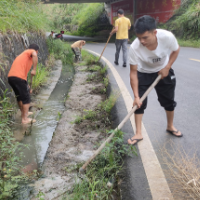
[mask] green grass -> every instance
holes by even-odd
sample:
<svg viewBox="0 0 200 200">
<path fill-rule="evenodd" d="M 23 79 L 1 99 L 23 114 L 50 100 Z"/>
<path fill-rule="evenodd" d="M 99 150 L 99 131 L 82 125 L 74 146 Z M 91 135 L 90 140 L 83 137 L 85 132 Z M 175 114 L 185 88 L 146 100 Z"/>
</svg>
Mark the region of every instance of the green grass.
<svg viewBox="0 0 200 200">
<path fill-rule="evenodd" d="M 103 3 L 85 3 L 83 4 L 69 4 L 51 5 L 47 5 L 49 6 L 44 5 L 43 8 L 44 11 L 48 16 L 50 23 L 50 25 L 54 31 L 60 31 L 61 29 L 67 31 L 69 28 L 68 34 L 86 36 L 92 36 L 96 35 L 96 30 L 100 29 L 99 28 L 98 23 L 98 19 L 103 12 L 104 11 L 104 7 Z"/>
<path fill-rule="evenodd" d="M 102 3 L 89 3 L 91 4 L 86 4 L 75 16 L 72 21 L 72 24 L 75 24 L 79 26 L 78 30 L 73 33 L 75 35 L 80 35 L 84 36 L 85 35 L 89 36 L 93 36 L 96 34 L 94 30 L 98 28 L 98 25 L 97 20 L 99 16 L 103 13 L 104 7 Z"/>
<path fill-rule="evenodd" d="M 189 47 L 200 48 L 200 39 L 196 41 L 197 40 L 190 40 L 178 39 L 178 42 L 180 46 L 185 47 Z"/>
<path fill-rule="evenodd" d="M 68 195 L 67 200 L 76 200 L 83 199 L 88 200 L 86 199 L 94 200 L 99 199 L 104 200 L 108 200 L 112 199 L 111 195 L 114 193 L 119 195 L 117 188 L 116 188 L 119 176 L 119 173 L 122 169 L 123 161 L 123 157 L 126 155 L 130 156 L 137 155 L 136 148 L 127 144 L 124 144 L 123 138 L 124 132 L 117 130 L 111 142 L 112 143 L 107 144 L 101 152 L 90 164 L 87 168 L 86 174 L 86 178 L 81 181 L 77 182 L 74 186 L 72 194 Z M 113 186 L 108 188 L 107 184 L 109 180 L 113 180 Z M 107 133 L 110 134 L 115 130 L 112 130 Z"/>
<path fill-rule="evenodd" d="M 111 94 L 108 99 L 107 99 L 98 105 L 99 109 L 104 111 L 108 114 L 110 114 L 111 111 L 116 102 L 120 95 L 119 92 L 115 92 Z"/>
<path fill-rule="evenodd" d="M 34 0 L 30 1 L 14 0 L 1 0 L 0 3 L 0 32 L 5 33 L 9 31 L 16 32 L 25 33 L 23 32 L 38 31 L 44 30 L 44 31 L 48 30 L 48 24 L 49 24 L 46 16 L 43 12 L 41 8 L 41 3 L 38 2 L 40 1 Z"/>
<path fill-rule="evenodd" d="M 49 51 L 50 54 L 54 55 L 55 59 L 61 59 L 63 64 L 68 64 L 73 65 L 73 61 L 74 55 L 71 49 L 71 48 L 70 44 L 66 42 L 62 42 L 61 40 L 56 40 L 48 39 L 47 42 L 48 47 Z"/>
<path fill-rule="evenodd" d="M 11 116 L 13 115 L 14 111 L 13 105 L 10 103 L 10 99 L 7 97 L 7 91 L 5 91 L 3 97 L 0 97 L 0 199 L 9 199 L 13 196 L 16 191 L 19 182 L 23 179 L 24 179 L 24 176 L 17 176 L 16 174 L 20 168 L 19 162 L 23 155 L 21 152 L 22 147 L 24 150 L 25 146 L 24 145 L 19 143 L 14 140 L 13 134 L 10 128 L 9 127 L 11 124 Z M 16 155 L 16 151 L 18 152 Z"/>
<path fill-rule="evenodd" d="M 108 119 L 108 116 L 110 113 L 117 100 L 120 95 L 118 92 L 114 92 L 116 93 L 113 93 L 104 101 L 99 104 L 95 110 L 84 110 L 83 115 L 84 116 L 77 116 L 77 118 L 72 123 L 79 124 L 85 120 L 98 121 L 98 120 L 105 121 Z"/>
<path fill-rule="evenodd" d="M 50 71 L 46 67 L 39 63 L 37 66 L 36 70 L 36 74 L 33 78 L 32 83 L 32 88 L 35 94 L 36 93 L 37 93 L 42 86 L 45 85 L 46 81 L 47 82 L 49 74 L 50 74 Z M 29 86 L 30 84 L 30 73 L 29 75 Z"/>
<path fill-rule="evenodd" d="M 171 31 L 179 38 L 186 40 L 192 41 L 194 40 L 198 41 L 200 37 L 200 7 L 199 0 L 184 0 L 181 5 L 179 9 L 174 13 L 174 15 L 167 23 L 158 25 L 160 26 L 160 27 Z M 196 47 L 197 46 L 193 44 L 189 44 L 191 43 L 190 41 L 187 45 Z M 184 42 L 183 45 L 186 45 Z M 191 42 L 194 43 L 196 42 Z"/>
</svg>

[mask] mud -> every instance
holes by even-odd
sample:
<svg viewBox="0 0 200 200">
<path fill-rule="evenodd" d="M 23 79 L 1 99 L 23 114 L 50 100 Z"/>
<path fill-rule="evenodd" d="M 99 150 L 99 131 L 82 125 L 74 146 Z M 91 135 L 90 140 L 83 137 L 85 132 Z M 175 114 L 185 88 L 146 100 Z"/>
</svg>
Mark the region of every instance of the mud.
<svg viewBox="0 0 200 200">
<path fill-rule="evenodd" d="M 105 125 L 102 121 L 93 122 L 86 120 L 82 123 L 77 125 L 73 123 L 76 118 L 84 114 L 84 110 L 94 110 L 98 104 L 105 100 L 106 96 L 98 92 L 94 93 L 94 88 L 101 88 L 105 87 L 103 83 L 95 82 L 87 82 L 88 75 L 93 74 L 90 72 L 82 71 L 87 67 L 76 67 L 76 72 L 73 84 L 71 88 L 71 92 L 68 93 L 68 97 L 65 103 L 66 109 L 62 115 L 49 146 L 43 166 L 43 171 L 46 178 L 38 181 L 34 184 L 36 191 L 36 195 L 39 191 L 45 194 L 44 200 L 57 199 L 62 199 L 63 194 L 72 189 L 74 183 L 79 180 L 78 175 L 78 167 L 80 163 L 84 163 L 90 156 L 92 156 L 95 150 L 95 145 L 103 140 L 102 130 Z M 95 130 L 93 126 L 96 126 Z"/>
</svg>

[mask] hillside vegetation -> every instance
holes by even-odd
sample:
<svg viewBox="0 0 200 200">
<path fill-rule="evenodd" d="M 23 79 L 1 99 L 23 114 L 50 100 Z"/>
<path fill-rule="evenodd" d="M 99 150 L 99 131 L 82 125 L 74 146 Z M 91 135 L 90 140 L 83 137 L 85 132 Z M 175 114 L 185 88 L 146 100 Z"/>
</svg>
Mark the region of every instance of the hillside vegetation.
<svg viewBox="0 0 200 200">
<path fill-rule="evenodd" d="M 200 1 L 198 0 L 185 0 L 182 2 L 182 6 L 176 11 L 174 16 L 164 25 L 164 27 L 172 31 L 179 37 L 186 40 L 199 40 L 200 36 Z"/>
<path fill-rule="evenodd" d="M 57 32 L 61 30 L 67 31 L 67 34 L 77 35 L 84 36 L 92 36 L 96 35 L 96 29 L 97 31 L 99 25 L 98 22 L 99 17 L 104 13 L 104 7 L 102 3 L 88 3 L 86 4 L 69 4 L 51 5 L 45 6 L 44 11 L 48 14 L 50 21 L 52 30 L 56 31 Z"/>
<path fill-rule="evenodd" d="M 22 1 L 24 0 L 0 0 L 0 32 L 5 33 L 9 31 L 21 33 L 23 32 L 44 30 L 48 29 L 48 21 L 46 16 L 42 10 L 41 4 L 40 1 L 36 0 Z"/>
</svg>

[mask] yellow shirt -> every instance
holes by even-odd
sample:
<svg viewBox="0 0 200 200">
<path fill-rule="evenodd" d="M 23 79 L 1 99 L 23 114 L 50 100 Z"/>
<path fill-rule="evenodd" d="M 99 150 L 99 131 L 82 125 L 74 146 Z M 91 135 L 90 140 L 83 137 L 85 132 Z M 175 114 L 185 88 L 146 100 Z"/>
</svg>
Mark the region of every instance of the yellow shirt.
<svg viewBox="0 0 200 200">
<path fill-rule="evenodd" d="M 86 41 L 83 40 L 80 40 L 76 42 L 71 45 L 71 48 L 82 48 L 83 44 L 81 43 Z"/>
<path fill-rule="evenodd" d="M 129 19 L 125 17 L 122 17 L 118 18 L 115 22 L 115 27 L 118 27 L 118 31 L 116 33 L 116 39 L 128 39 L 128 31 L 130 26 L 131 28 L 131 23 Z"/>
</svg>

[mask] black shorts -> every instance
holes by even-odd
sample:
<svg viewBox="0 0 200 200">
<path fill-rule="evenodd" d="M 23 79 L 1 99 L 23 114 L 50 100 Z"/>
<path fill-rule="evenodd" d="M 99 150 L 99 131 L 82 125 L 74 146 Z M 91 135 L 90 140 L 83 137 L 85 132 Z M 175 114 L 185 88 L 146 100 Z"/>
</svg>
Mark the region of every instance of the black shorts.
<svg viewBox="0 0 200 200">
<path fill-rule="evenodd" d="M 166 111 L 173 111 L 177 104 L 174 100 L 175 94 L 176 78 L 173 69 L 170 69 L 168 76 L 158 82 L 158 83 L 155 87 L 156 92 L 158 97 L 158 100 L 161 106 L 165 108 Z M 152 74 L 138 72 L 138 84 L 139 96 L 142 97 L 142 96 L 158 76 L 158 73 L 150 73 Z M 142 106 L 134 112 L 136 113 L 134 114 L 143 114 L 147 106 L 147 97 L 143 102 Z"/>
<path fill-rule="evenodd" d="M 27 81 L 17 77 L 8 77 L 8 82 L 12 88 L 14 92 L 17 99 L 17 101 L 22 101 L 23 104 L 29 104 L 31 102 L 30 95 L 28 87 Z"/>
</svg>

